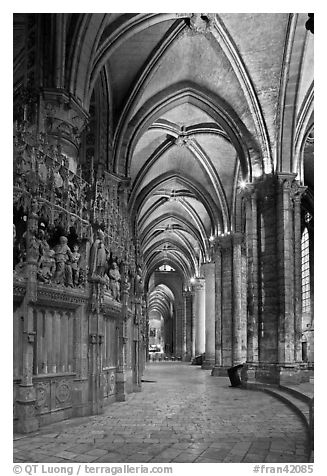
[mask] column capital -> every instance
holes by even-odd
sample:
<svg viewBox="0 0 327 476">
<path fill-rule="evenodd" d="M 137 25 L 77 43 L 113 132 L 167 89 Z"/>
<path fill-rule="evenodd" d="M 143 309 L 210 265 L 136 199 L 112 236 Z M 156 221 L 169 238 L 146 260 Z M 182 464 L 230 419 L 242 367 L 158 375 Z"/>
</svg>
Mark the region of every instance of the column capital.
<svg viewBox="0 0 327 476">
<path fill-rule="evenodd" d="M 211 269 L 210 268 L 214 267 L 215 263 L 212 261 L 208 262 L 206 262 L 201 264 L 201 268 L 203 269 L 204 273 L 205 276 L 207 272 L 207 271 Z"/>
<path fill-rule="evenodd" d="M 198 291 L 206 289 L 205 288 L 205 278 L 201 277 L 197 277 L 199 278 L 195 278 L 195 284 L 194 282 L 193 287 L 194 291 Z"/>
<path fill-rule="evenodd" d="M 228 235 L 221 235 L 218 237 L 217 244 L 220 248 L 225 249 L 231 248 L 232 246 L 232 237 L 229 233 Z"/>
<path fill-rule="evenodd" d="M 243 233 L 241 233 L 237 232 L 232 235 L 233 243 L 235 245 L 240 245 L 244 243 L 244 237 Z"/>
<path fill-rule="evenodd" d="M 283 190 L 287 191 L 288 190 L 290 191 L 292 187 L 293 182 L 295 181 L 297 174 L 293 173 L 285 172 L 281 172 L 276 174 L 277 179 Z"/>
<path fill-rule="evenodd" d="M 240 190 L 240 194 L 242 198 L 246 201 L 256 197 L 256 193 L 257 191 L 256 187 L 254 183 L 247 183 L 245 187 Z"/>
<path fill-rule="evenodd" d="M 182 292 L 182 296 L 185 298 L 193 295 L 194 293 L 194 292 L 190 290 L 187 290 Z"/>
<path fill-rule="evenodd" d="M 306 191 L 307 190 L 307 186 L 303 186 L 301 185 L 296 181 L 294 182 L 293 183 L 291 189 L 291 197 L 295 203 L 301 203 L 302 197 Z"/>
</svg>

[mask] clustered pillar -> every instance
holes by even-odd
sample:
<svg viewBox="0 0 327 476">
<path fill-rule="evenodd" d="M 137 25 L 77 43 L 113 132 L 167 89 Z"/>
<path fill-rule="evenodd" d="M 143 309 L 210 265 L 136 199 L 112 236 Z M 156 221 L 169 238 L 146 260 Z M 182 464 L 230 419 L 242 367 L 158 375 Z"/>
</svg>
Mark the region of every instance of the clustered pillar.
<svg viewBox="0 0 327 476">
<path fill-rule="evenodd" d="M 215 275 L 215 360 L 212 375 L 217 376 L 226 375 L 226 371 L 230 366 L 244 363 L 246 359 L 247 321 L 246 304 L 247 300 L 246 291 L 246 260 L 243 234 L 237 233 L 221 236 L 216 242 L 214 251 Z"/>
<path fill-rule="evenodd" d="M 244 363 L 243 377 L 245 381 L 264 381 L 274 383 L 298 383 L 307 379 L 301 349 L 302 327 L 301 273 L 301 199 L 306 189 L 295 180 L 296 175 L 291 173 L 279 173 L 247 185 L 242 192 L 241 219 L 236 231 L 219 235 L 212 243 L 210 262 L 201 265 L 202 277 L 197 277 L 193 285 L 192 310 L 188 310 L 185 297 L 184 304 L 183 354 L 187 351 L 188 343 L 192 358 L 204 354 L 203 369 L 211 369 L 214 376 L 226 375 L 229 367 Z M 190 329 L 186 328 L 189 319 Z"/>
<path fill-rule="evenodd" d="M 248 382 L 255 381 L 283 384 L 296 384 L 308 378 L 303 367 L 301 351 L 302 317 L 301 290 L 301 198 L 306 189 L 295 179 L 297 174 L 289 173 L 278 173 L 248 186 L 244 192 L 245 218 L 245 233 L 247 264 L 247 359 L 244 376 Z"/>
</svg>

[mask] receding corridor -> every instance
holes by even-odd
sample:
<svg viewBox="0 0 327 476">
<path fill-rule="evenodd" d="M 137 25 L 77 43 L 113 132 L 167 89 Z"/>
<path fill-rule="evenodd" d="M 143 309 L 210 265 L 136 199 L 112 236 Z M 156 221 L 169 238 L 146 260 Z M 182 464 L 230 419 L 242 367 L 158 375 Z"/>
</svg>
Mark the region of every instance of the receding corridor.
<svg viewBox="0 0 327 476">
<path fill-rule="evenodd" d="M 306 440 L 304 428 L 299 418 L 285 405 L 271 396 L 258 392 L 229 387 L 229 379 L 224 377 L 212 378 L 210 372 L 189 364 L 176 362 L 148 363 L 145 373 L 142 392 L 129 394 L 126 402 L 116 402 L 106 407 L 102 415 L 73 419 L 50 425 L 35 433 L 28 435 L 16 435 L 14 443 L 14 462 L 109 462 L 118 463 L 127 462 L 194 463 L 241 462 L 306 462 Z"/>
</svg>

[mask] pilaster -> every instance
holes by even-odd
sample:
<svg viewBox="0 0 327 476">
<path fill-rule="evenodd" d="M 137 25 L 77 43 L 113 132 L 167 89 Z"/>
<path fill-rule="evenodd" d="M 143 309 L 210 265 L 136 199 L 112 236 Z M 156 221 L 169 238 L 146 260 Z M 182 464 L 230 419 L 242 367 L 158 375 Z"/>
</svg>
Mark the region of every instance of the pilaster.
<svg viewBox="0 0 327 476">
<path fill-rule="evenodd" d="M 103 412 L 103 380 L 102 357 L 103 333 L 103 300 L 105 281 L 100 275 L 90 274 L 89 278 L 90 288 L 89 315 L 88 318 L 88 332 L 89 348 L 88 361 L 89 393 L 89 397 L 91 414 L 99 414 Z"/>
<path fill-rule="evenodd" d="M 27 433 L 37 430 L 39 426 L 39 422 L 36 416 L 36 393 L 33 384 L 33 361 L 36 329 L 34 327 L 34 313 L 33 304 L 37 299 L 37 285 L 36 276 L 37 270 L 38 248 L 39 246 L 36 237 L 38 222 L 37 207 L 37 203 L 32 200 L 27 222 L 26 245 L 26 292 L 22 306 L 23 326 L 23 361 L 21 379 L 16 400 L 18 421 L 17 428 L 20 433 Z"/>
</svg>

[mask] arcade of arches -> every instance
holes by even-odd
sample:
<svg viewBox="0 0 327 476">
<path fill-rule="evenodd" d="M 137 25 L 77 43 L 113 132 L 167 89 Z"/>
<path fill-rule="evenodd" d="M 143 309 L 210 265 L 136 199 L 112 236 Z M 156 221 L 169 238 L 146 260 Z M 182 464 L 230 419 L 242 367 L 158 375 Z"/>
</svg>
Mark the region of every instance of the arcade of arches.
<svg viewBox="0 0 327 476">
<path fill-rule="evenodd" d="M 295 384 L 308 379 L 313 367 L 313 139 L 313 34 L 306 29 L 307 14 L 211 14 L 207 13 L 149 14 L 14 14 L 14 425 L 19 432 L 30 432 L 44 424 L 66 418 L 99 413 L 113 401 L 124 401 L 128 393 L 141 390 L 143 369 L 150 356 L 187 361 L 203 356 L 202 368 L 212 369 L 212 378 L 225 374 L 229 366 L 244 363 L 244 380 Z"/>
</svg>

